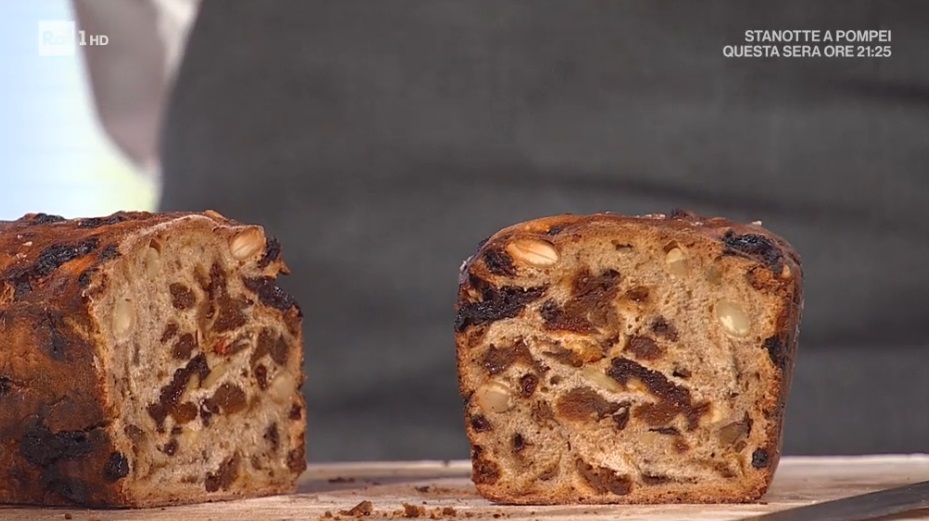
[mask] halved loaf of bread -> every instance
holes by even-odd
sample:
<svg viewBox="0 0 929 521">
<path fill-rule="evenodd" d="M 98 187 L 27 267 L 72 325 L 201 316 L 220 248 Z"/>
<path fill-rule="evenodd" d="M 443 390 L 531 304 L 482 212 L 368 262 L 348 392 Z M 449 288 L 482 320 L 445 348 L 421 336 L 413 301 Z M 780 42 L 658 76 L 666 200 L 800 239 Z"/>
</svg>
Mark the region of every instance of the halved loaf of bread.
<svg viewBox="0 0 929 521">
<path fill-rule="evenodd" d="M 466 428 L 472 447 L 473 479 L 481 495 L 499 502 L 525 504 L 576 503 L 739 502 L 757 499 L 766 491 L 779 460 L 784 409 L 796 347 L 802 306 L 802 275 L 799 256 L 785 241 L 757 225 L 745 225 L 677 210 L 668 216 L 623 217 L 610 214 L 543 218 L 507 228 L 490 237 L 462 267 L 457 308 L 456 335 L 460 389 L 466 404 Z"/>
<path fill-rule="evenodd" d="M 66 220 L 56 216 L 34 213 L 17 221 L 0 223 L 0 503 L 105 506 L 155 506 L 289 492 L 305 467 L 301 316 L 297 304 L 275 284 L 278 273 L 286 273 L 279 244 L 259 228 L 207 213 L 119 213 L 103 218 Z"/>
</svg>

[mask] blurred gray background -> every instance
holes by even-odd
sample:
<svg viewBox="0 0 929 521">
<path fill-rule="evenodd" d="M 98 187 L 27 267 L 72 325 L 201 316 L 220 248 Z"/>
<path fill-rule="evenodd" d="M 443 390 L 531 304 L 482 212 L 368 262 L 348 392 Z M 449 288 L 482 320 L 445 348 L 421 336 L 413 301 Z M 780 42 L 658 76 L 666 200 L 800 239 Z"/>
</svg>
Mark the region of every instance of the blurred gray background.
<svg viewBox="0 0 929 521">
<path fill-rule="evenodd" d="M 462 458 L 468 455 L 454 364 L 453 325 L 457 267 L 482 238 L 513 222 L 564 212 L 649 213 L 679 207 L 745 221 L 758 219 L 793 243 L 802 254 L 807 278 L 806 307 L 786 429 L 787 454 L 842 454 L 929 451 L 929 133 L 929 4 L 918 2 L 847 2 L 393 1 L 205 1 L 193 26 L 161 130 L 162 210 L 214 209 L 241 220 L 261 223 L 280 239 L 293 274 L 285 283 L 304 308 L 310 418 L 310 460 Z M 744 43 L 745 29 L 892 29 L 892 58 L 725 59 L 723 45 Z"/>
</svg>

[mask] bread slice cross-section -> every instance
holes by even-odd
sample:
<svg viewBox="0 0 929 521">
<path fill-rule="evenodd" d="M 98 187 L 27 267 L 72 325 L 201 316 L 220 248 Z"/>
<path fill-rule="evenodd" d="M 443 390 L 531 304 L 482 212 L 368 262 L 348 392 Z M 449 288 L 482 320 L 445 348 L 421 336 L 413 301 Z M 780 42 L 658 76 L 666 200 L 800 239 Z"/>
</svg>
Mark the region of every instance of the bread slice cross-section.
<svg viewBox="0 0 929 521">
<path fill-rule="evenodd" d="M 509 227 L 490 237 L 462 267 L 455 325 L 460 389 L 466 404 L 466 430 L 472 446 L 473 479 L 480 493 L 494 501 L 518 504 L 709 502 L 743 502 L 758 499 L 767 489 L 779 460 L 784 412 L 796 348 L 802 307 L 802 274 L 799 256 L 787 242 L 757 224 L 742 225 L 720 218 L 704 218 L 682 210 L 671 214 L 628 217 L 607 214 L 549 217 Z"/>
<path fill-rule="evenodd" d="M 289 492 L 305 466 L 304 435 L 307 416 L 301 391 L 303 358 L 300 309 L 276 283 L 278 275 L 286 272 L 279 243 L 259 228 L 209 213 L 118 213 L 107 217 L 71 220 L 35 213 L 16 221 L 0 223 L 0 503 L 121 507 L 167 505 Z"/>
</svg>

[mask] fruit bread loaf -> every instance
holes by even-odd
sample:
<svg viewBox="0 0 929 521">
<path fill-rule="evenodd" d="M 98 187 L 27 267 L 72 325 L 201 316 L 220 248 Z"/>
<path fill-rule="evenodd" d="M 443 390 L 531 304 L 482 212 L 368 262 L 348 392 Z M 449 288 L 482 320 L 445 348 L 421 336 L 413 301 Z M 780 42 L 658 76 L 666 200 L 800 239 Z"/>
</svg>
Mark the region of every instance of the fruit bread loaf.
<svg viewBox="0 0 929 521">
<path fill-rule="evenodd" d="M 609 214 L 542 218 L 496 232 L 462 267 L 455 328 L 460 389 L 466 404 L 466 429 L 472 446 L 473 480 L 481 494 L 494 501 L 519 504 L 704 502 L 747 502 L 764 495 L 779 461 L 784 410 L 796 348 L 802 304 L 802 275 L 799 257 L 789 244 L 756 224 L 742 226 L 720 218 L 703 218 L 679 209 L 666 216 L 625 217 Z"/>
<path fill-rule="evenodd" d="M 209 211 L 202 213 L 117 213 L 108 217 L 67 220 L 47 214 L 30 214 L 16 221 L 0 223 L 0 503 L 134 507 L 187 503 L 288 492 L 305 468 L 301 314 L 296 302 L 276 285 L 277 275 L 286 272 L 279 244 L 258 226 L 244 225 Z"/>
</svg>

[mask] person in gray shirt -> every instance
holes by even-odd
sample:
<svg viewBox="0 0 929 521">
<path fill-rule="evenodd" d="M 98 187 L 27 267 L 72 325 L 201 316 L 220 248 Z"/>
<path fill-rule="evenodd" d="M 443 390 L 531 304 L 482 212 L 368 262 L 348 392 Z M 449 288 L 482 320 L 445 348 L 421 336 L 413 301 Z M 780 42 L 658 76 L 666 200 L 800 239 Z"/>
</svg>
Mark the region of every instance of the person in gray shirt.
<svg viewBox="0 0 929 521">
<path fill-rule="evenodd" d="M 924 3 L 863 1 L 815 3 L 520 1 L 203 1 L 200 6 L 165 102 L 158 152 L 162 183 L 161 210 L 213 209 L 240 220 L 261 223 L 280 240 L 293 274 L 283 284 L 304 307 L 310 459 L 316 460 L 459 458 L 468 456 L 455 370 L 453 327 L 458 267 L 480 240 L 510 223 L 553 214 L 610 211 L 627 214 L 662 212 L 675 207 L 745 221 L 758 220 L 793 243 L 804 259 L 806 305 L 786 426 L 785 450 L 790 454 L 842 454 L 926 451 L 929 447 L 929 225 L 924 217 L 929 198 L 929 13 Z M 891 58 L 725 58 L 724 45 L 744 45 L 746 29 L 891 29 Z"/>
</svg>

